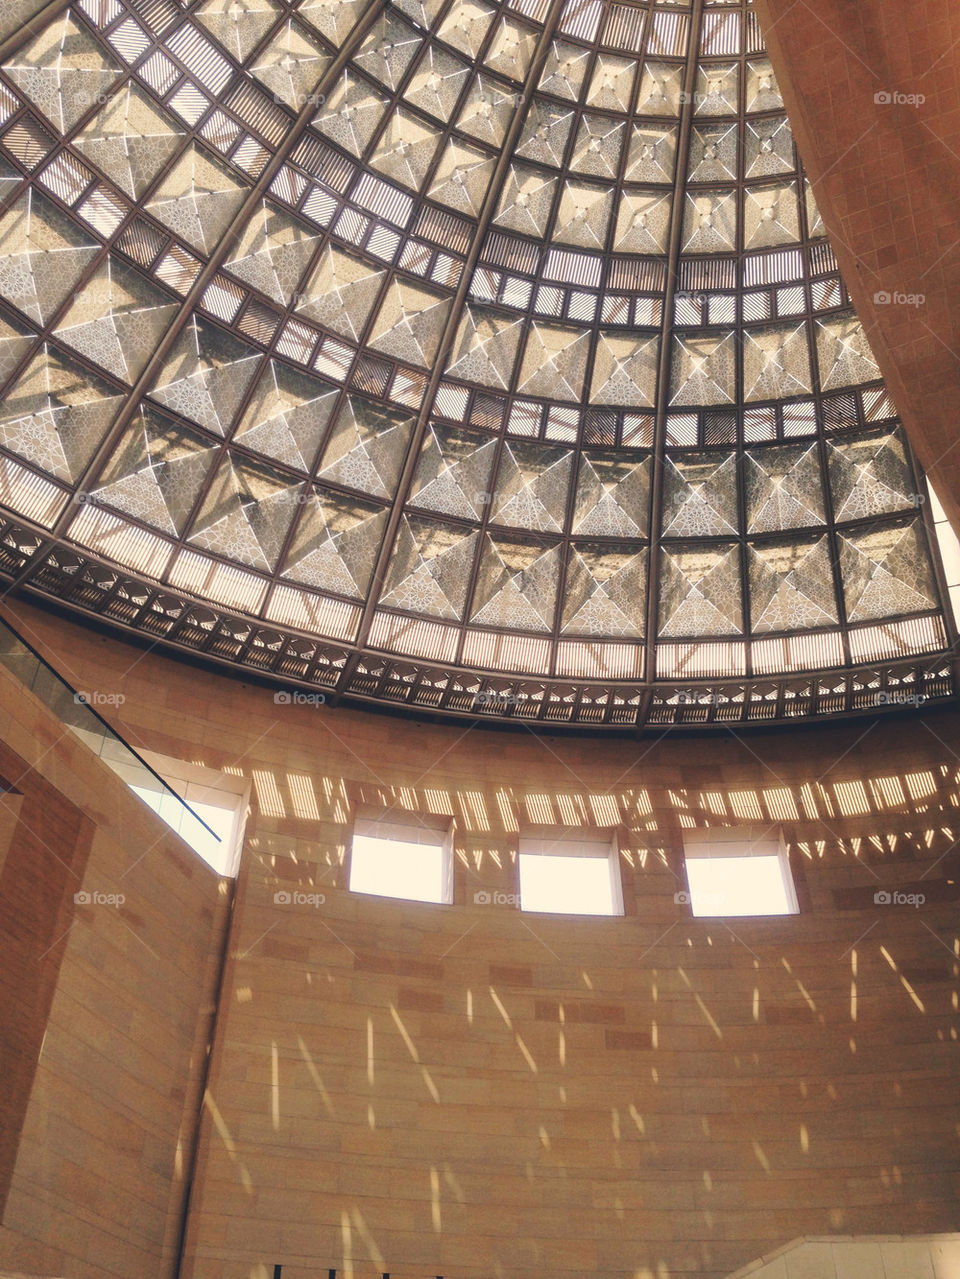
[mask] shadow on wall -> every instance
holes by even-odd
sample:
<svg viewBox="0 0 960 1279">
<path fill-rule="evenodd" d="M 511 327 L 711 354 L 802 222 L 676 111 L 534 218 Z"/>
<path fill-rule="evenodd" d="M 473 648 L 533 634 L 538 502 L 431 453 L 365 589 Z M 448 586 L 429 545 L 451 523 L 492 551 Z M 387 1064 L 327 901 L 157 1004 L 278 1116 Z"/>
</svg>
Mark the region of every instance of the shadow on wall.
<svg viewBox="0 0 960 1279">
<path fill-rule="evenodd" d="M 599 830 L 616 831 L 624 872 L 662 871 L 676 879 L 676 891 L 686 891 L 681 855 L 684 832 L 729 826 L 782 829 L 794 871 L 802 880 L 804 864 L 822 863 L 854 872 L 849 886 L 873 882 L 877 892 L 888 888 L 873 867 L 889 863 L 909 872 L 910 862 L 921 879 L 944 874 L 960 836 L 960 813 L 957 809 L 960 769 L 955 762 L 931 767 L 837 780 L 736 788 L 667 787 L 654 798 L 649 787 L 614 784 L 607 792 L 581 788 L 548 792 L 501 786 L 490 792 L 439 786 L 401 787 L 254 768 L 251 773 L 260 816 L 258 831 L 273 828 L 304 835 L 317 885 L 341 886 L 356 812 L 362 808 L 391 814 L 445 819 L 453 823 L 454 851 L 465 887 L 483 889 L 514 865 L 519 832 L 534 827 L 552 827 L 557 833 L 593 835 Z M 839 900 L 829 903 L 852 909 L 865 902 Z M 309 839 L 322 822 L 322 839 Z M 842 878 L 833 885 L 841 893 L 846 883 Z M 269 856 L 269 838 L 259 843 Z"/>
</svg>

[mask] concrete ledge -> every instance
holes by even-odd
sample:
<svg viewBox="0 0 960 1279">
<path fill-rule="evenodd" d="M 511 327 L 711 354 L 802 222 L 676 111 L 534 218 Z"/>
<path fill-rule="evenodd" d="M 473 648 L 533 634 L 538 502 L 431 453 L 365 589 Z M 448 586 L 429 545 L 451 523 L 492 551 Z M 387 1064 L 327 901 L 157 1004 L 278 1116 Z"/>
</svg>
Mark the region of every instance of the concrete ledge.
<svg viewBox="0 0 960 1279">
<path fill-rule="evenodd" d="M 729 1275 L 727 1279 L 960 1279 L 960 1232 L 922 1235 L 826 1236 L 800 1237 L 759 1258 Z"/>
</svg>

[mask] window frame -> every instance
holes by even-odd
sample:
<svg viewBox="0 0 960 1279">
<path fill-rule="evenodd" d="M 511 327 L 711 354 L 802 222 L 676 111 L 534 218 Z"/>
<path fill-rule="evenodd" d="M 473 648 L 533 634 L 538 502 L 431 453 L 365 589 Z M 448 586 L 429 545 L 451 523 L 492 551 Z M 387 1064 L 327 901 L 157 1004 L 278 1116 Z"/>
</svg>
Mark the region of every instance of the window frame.
<svg viewBox="0 0 960 1279">
<path fill-rule="evenodd" d="M 682 833 L 686 890 L 681 895 L 695 918 L 712 919 L 732 918 L 743 919 L 784 918 L 801 914 L 796 884 L 781 826 L 773 825 L 750 825 L 685 829 Z M 746 912 L 736 913 L 720 911 L 696 911 L 695 897 L 687 868 L 690 860 L 736 859 L 745 862 L 756 857 L 776 857 L 787 904 L 787 910 Z"/>
<path fill-rule="evenodd" d="M 218 793 L 232 797 L 233 804 L 212 805 L 233 811 L 230 833 L 224 840 L 224 869 L 218 871 L 197 849 L 192 850 L 215 872 L 225 878 L 236 879 L 239 873 L 247 817 L 250 809 L 251 782 L 247 776 L 235 775 L 151 751 L 140 751 L 142 757 L 181 798 L 191 808 L 197 803 L 208 802 L 205 795 Z"/>
<path fill-rule="evenodd" d="M 347 891 L 361 895 L 424 905 L 453 905 L 454 898 L 453 818 L 363 805 L 354 813 L 350 836 L 345 877 Z M 355 863 L 355 840 L 358 835 L 362 837 L 441 848 L 440 895 L 439 900 L 377 892 L 364 888 L 355 888 L 352 883 Z"/>
<path fill-rule="evenodd" d="M 623 917 L 625 913 L 618 833 L 616 827 L 576 829 L 565 827 L 534 826 L 521 829 L 518 836 L 517 855 L 517 880 L 519 909 L 523 912 L 561 916 L 602 919 Z M 568 909 L 556 910 L 523 906 L 522 858 L 535 856 L 568 857 L 580 860 L 607 861 L 610 880 L 611 911 L 598 912 L 594 910 L 572 911 Z M 594 851 L 583 852 L 584 846 Z"/>
</svg>

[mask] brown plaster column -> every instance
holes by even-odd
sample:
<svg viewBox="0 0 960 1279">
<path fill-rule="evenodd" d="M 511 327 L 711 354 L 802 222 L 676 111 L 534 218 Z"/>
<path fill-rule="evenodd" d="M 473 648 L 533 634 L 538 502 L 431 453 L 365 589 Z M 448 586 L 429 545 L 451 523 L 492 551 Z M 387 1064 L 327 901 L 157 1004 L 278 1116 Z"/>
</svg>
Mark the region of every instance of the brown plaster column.
<svg viewBox="0 0 960 1279">
<path fill-rule="evenodd" d="M 885 378 L 918 455 L 956 528 L 960 528 L 960 9 L 955 0 L 925 0 L 921 6 L 904 0 L 757 0 L 755 5 L 797 141 L 842 271 Z"/>
<path fill-rule="evenodd" d="M 27 1108 L 69 932 L 78 909 L 73 896 L 80 888 L 94 833 L 93 822 L 52 787 L 11 750 L 0 745 L 0 770 L 6 780 L 0 803 L 14 822 L 0 867 L 0 1078 L 2 1085 L 0 1107 L 0 1222 L 3 1214 Z"/>
</svg>

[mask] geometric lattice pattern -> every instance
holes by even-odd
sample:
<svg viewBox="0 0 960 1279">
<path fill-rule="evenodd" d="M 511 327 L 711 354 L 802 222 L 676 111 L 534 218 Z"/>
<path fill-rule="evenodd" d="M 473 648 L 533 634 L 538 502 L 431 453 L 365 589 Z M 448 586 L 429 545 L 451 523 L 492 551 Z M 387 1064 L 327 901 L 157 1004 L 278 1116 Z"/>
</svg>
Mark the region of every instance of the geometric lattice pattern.
<svg viewBox="0 0 960 1279">
<path fill-rule="evenodd" d="M 527 680 L 530 700 L 555 687 L 569 720 L 610 717 L 614 688 L 632 715 L 680 678 L 727 680 L 734 698 L 785 672 L 834 672 L 945 651 L 952 638 L 918 470 L 836 266 L 749 0 L 596 0 L 244 0 L 240 3 L 74 3 L 34 29 L 0 18 L 0 512 L 20 521 L 6 543 L 44 548 L 43 590 L 73 590 L 81 557 L 124 576 L 124 598 L 169 600 L 178 619 L 203 606 L 224 626 L 297 664 L 323 661 L 340 690 L 378 697 L 389 660 L 405 662 L 404 688 L 437 703 L 478 672 Z M 829 711 L 829 685 L 817 685 L 807 701 Z"/>
</svg>

